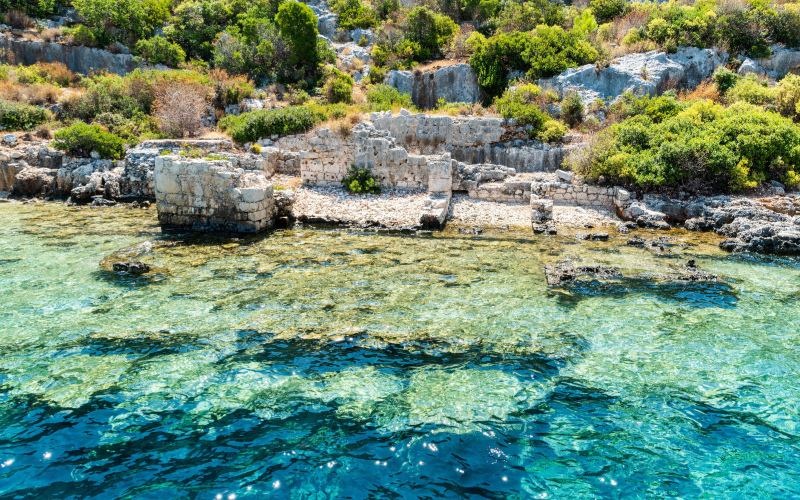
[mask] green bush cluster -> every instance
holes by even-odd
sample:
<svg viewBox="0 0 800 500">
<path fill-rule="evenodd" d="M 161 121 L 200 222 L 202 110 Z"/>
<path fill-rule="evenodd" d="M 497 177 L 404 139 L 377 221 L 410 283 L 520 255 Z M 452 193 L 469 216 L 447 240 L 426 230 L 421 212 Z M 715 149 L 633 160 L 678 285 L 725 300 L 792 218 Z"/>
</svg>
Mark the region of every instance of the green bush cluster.
<svg viewBox="0 0 800 500">
<path fill-rule="evenodd" d="M 352 104 L 353 100 L 352 94 L 354 82 L 353 78 L 333 68 L 331 73 L 327 78 L 324 88 L 327 100 L 330 104 L 343 103 Z"/>
<path fill-rule="evenodd" d="M 366 29 L 378 26 L 378 16 L 370 7 L 362 3 L 361 0 L 335 0 L 330 3 L 331 10 L 338 15 L 338 24 L 340 28 L 347 30 L 353 30 L 357 28 Z"/>
<path fill-rule="evenodd" d="M 18 10 L 32 17 L 41 18 L 46 18 L 56 13 L 58 9 L 66 3 L 64 0 L 0 0 L 0 11 L 5 12 L 13 10 Z"/>
<path fill-rule="evenodd" d="M 344 189 L 349 192 L 359 194 L 380 194 L 381 190 L 379 185 L 373 176 L 370 170 L 366 168 L 361 168 L 351 165 L 346 176 L 343 178 L 342 183 Z"/>
<path fill-rule="evenodd" d="M 700 100 L 657 123 L 648 113 L 633 116 L 604 130 L 591 147 L 586 162 L 574 166 L 593 179 L 602 175 L 647 189 L 667 188 L 703 191 L 729 191 L 736 192 L 755 187 L 759 183 L 772 179 L 778 180 L 790 186 L 796 186 L 800 181 L 800 129 L 790 120 L 770 111 L 744 103 L 738 103 L 726 109 L 712 101 Z"/>
<path fill-rule="evenodd" d="M 51 114 L 45 109 L 39 107 L 21 103 L 12 102 L 0 99 L 0 123 L 6 130 L 31 130 L 41 124 L 45 123 L 50 120 Z"/>
<path fill-rule="evenodd" d="M 124 140 L 120 137 L 105 130 L 99 125 L 89 125 L 85 123 L 78 123 L 74 125 L 60 130 L 55 133 L 54 147 L 68 152 L 73 155 L 86 157 L 93 151 L 98 153 L 102 158 L 111 159 L 120 159 L 124 154 Z"/>
<path fill-rule="evenodd" d="M 238 116 L 229 115 L 222 119 L 218 125 L 221 130 L 229 134 L 235 140 L 241 143 L 254 142 L 259 139 L 273 135 L 282 135 L 306 132 L 317 124 L 328 118 L 324 110 L 310 106 L 303 105 L 277 109 L 252 111 Z"/>
<path fill-rule="evenodd" d="M 413 109 L 411 97 L 408 93 L 401 93 L 395 88 L 381 83 L 381 84 L 370 86 L 366 94 L 366 98 L 371 111 L 389 111 L 395 106 L 399 106 L 408 109 Z"/>
<path fill-rule="evenodd" d="M 143 57 L 153 64 L 161 64 L 172 67 L 176 67 L 185 62 L 186 55 L 183 49 L 177 44 L 170 42 L 163 36 L 157 36 L 147 39 L 142 39 L 136 44 L 134 49 L 135 53 Z"/>
<path fill-rule="evenodd" d="M 599 58 L 598 51 L 590 45 L 581 32 L 575 31 L 567 31 L 557 26 L 550 27 L 542 26 L 530 32 L 501 33 L 490 38 L 477 37 L 474 53 L 469 62 L 477 74 L 479 83 L 489 98 L 499 95 L 505 87 L 509 70 L 516 70 L 526 72 L 527 77 L 532 80 L 556 75 L 568 68 L 594 62 Z"/>
<path fill-rule="evenodd" d="M 494 103 L 497 110 L 504 118 L 513 118 L 519 126 L 531 126 L 533 130 L 537 134 L 543 130 L 545 122 L 549 119 L 548 115 L 542 111 L 539 105 L 541 103 L 545 103 L 549 100 L 539 86 L 531 84 L 521 86 L 517 88 L 507 90 L 502 96 L 495 99 Z"/>
</svg>

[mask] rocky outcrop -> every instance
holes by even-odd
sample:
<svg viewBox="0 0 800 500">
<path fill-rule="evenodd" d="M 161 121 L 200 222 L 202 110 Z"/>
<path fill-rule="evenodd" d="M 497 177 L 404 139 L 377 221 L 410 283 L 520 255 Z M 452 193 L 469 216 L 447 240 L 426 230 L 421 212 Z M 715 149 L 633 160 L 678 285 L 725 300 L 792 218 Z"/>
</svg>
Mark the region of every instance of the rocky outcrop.
<svg viewBox="0 0 800 500">
<path fill-rule="evenodd" d="M 547 281 L 549 287 L 559 287 L 571 284 L 581 280 L 611 280 L 615 281 L 624 280 L 639 280 L 656 283 L 721 282 L 718 276 L 705 272 L 697 266 L 694 260 L 689 260 L 685 265 L 672 267 L 661 273 L 626 276 L 618 268 L 593 265 L 575 266 L 571 259 L 566 259 L 553 264 L 545 265 L 545 273 Z"/>
<path fill-rule="evenodd" d="M 448 102 L 477 103 L 480 96 L 480 89 L 476 74 L 470 65 L 462 63 L 423 73 L 416 71 L 402 71 L 392 70 L 386 80 L 386 84 L 396 88 L 402 93 L 410 93 L 414 106 L 427 109 L 435 107 L 440 97 Z"/>
<path fill-rule="evenodd" d="M 772 53 L 769 57 L 755 60 L 746 57 L 737 71 L 741 75 L 752 73 L 759 75 L 765 75 L 772 79 L 779 80 L 789 73 L 796 73 L 800 72 L 800 51 L 787 49 L 780 46 L 771 46 Z"/>
<path fill-rule="evenodd" d="M 0 35 L 0 50 L 5 51 L 5 60 L 13 60 L 16 64 L 30 65 L 40 62 L 59 62 L 65 64 L 68 69 L 74 72 L 86 75 L 93 71 L 103 70 L 120 75 L 124 75 L 138 68 L 146 66 L 144 62 L 135 58 L 129 54 L 115 54 L 105 50 L 75 45 L 70 45 L 40 41 L 30 41 L 5 33 Z"/>
<path fill-rule="evenodd" d="M 163 228 L 199 231 L 222 231 L 242 233 L 253 233 L 273 227 L 278 213 L 273 193 L 273 187 L 263 173 L 236 168 L 228 161 L 187 160 L 177 156 L 160 156 L 155 160 L 154 183 L 159 221 Z"/>
<path fill-rule="evenodd" d="M 693 47 L 686 47 L 678 50 L 675 54 L 653 51 L 641 54 L 631 54 L 621 57 L 605 68 L 600 69 L 592 64 L 569 69 L 557 76 L 541 83 L 555 88 L 563 93 L 578 92 L 587 104 L 599 99 L 615 99 L 627 92 L 653 95 L 674 86 L 694 87 L 706 79 L 711 77 L 715 69 L 727 61 L 728 55 L 713 49 L 700 49 Z"/>
</svg>

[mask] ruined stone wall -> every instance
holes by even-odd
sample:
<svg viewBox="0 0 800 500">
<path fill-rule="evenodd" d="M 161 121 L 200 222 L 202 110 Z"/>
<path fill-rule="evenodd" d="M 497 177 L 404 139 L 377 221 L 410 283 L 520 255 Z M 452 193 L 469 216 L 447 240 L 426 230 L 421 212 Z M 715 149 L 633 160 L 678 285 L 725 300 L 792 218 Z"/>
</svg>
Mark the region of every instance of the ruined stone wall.
<svg viewBox="0 0 800 500">
<path fill-rule="evenodd" d="M 273 187 L 262 172 L 250 171 L 235 167 L 228 161 L 187 160 L 177 156 L 162 156 L 155 159 L 154 182 L 159 222 L 164 226 L 204 231 L 219 230 L 248 233 L 270 228 L 274 225 L 277 212 L 273 195 Z"/>
<path fill-rule="evenodd" d="M 582 184 L 578 185 L 565 182 L 540 182 L 534 181 L 531 185 L 531 193 L 539 197 L 552 199 L 556 203 L 561 203 L 612 210 L 621 205 L 628 205 L 630 193 L 618 186 L 608 187 Z"/>
</svg>

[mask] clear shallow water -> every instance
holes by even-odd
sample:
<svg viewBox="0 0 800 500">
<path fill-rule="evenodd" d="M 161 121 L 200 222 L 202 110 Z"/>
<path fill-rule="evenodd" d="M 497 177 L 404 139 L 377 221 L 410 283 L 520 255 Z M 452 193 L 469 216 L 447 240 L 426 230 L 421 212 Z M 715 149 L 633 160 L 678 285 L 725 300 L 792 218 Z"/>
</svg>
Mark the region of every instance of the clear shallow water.
<svg viewBox="0 0 800 500">
<path fill-rule="evenodd" d="M 283 498 L 291 499 L 356 498 L 796 498 L 800 493 L 800 268 L 796 259 L 733 257 L 718 253 L 712 243 L 677 249 L 679 259 L 657 257 L 641 249 L 491 231 L 479 239 L 450 232 L 429 238 L 296 229 L 253 240 L 192 241 L 159 235 L 152 210 L 71 210 L 60 205 L 5 205 L 0 213 L 0 498 Z M 616 265 L 628 272 L 656 271 L 689 258 L 729 280 L 727 285 L 588 284 L 561 294 L 547 291 L 541 265 L 571 254 L 586 262 Z M 148 240 L 155 244 L 139 258 L 161 269 L 149 278 L 130 278 L 100 269 L 99 261 Z"/>
</svg>

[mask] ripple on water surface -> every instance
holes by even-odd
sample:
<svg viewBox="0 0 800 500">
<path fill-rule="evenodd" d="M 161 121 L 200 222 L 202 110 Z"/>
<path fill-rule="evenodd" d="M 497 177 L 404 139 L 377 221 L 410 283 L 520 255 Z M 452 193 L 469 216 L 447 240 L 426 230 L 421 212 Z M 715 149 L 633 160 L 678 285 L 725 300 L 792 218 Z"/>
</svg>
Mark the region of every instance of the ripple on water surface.
<svg viewBox="0 0 800 500">
<path fill-rule="evenodd" d="M 796 498 L 800 493 L 798 334 L 800 330 L 800 272 L 796 260 L 720 255 L 712 241 L 675 249 L 675 259 L 618 244 L 500 232 L 471 237 L 449 231 L 432 236 L 382 235 L 302 228 L 251 239 L 197 239 L 159 234 L 153 211 L 0 204 L 4 230 L 0 238 L 0 497 L 6 498 L 661 498 Z M 559 292 L 547 290 L 541 267 L 564 257 L 621 268 L 628 273 L 654 272 L 688 258 L 727 280 L 721 284 L 663 285 L 645 281 L 588 283 Z M 144 277 L 123 276 L 99 267 L 100 260 L 135 255 L 155 268 Z"/>
</svg>

